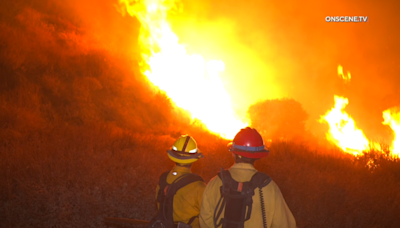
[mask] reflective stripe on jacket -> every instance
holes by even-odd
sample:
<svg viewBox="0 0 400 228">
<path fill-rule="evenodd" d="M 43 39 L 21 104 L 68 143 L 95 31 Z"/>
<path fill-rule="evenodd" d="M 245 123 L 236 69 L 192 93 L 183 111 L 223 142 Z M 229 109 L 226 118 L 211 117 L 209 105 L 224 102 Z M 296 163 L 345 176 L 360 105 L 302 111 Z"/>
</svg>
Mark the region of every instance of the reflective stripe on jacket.
<svg viewBox="0 0 400 228">
<path fill-rule="evenodd" d="M 294 228 L 297 226 L 294 218 L 283 197 L 279 188 L 273 180 L 268 185 L 262 188 L 265 208 L 266 212 L 267 228 Z M 221 179 L 216 175 L 207 185 L 203 195 L 203 200 L 201 206 L 200 218 L 200 228 L 214 228 L 214 223 L 213 218 L 215 209 L 220 198 L 220 188 L 222 185 Z M 263 228 L 263 220 L 260 199 L 259 188 L 256 188 L 253 198 L 253 202 L 251 216 L 249 220 L 245 222 L 244 227 L 247 228 Z M 251 180 L 251 178 L 257 171 L 251 164 L 243 163 L 235 163 L 229 170 L 233 179 L 238 182 L 246 182 Z M 223 211 L 219 219 L 224 218 L 224 213 Z"/>
<path fill-rule="evenodd" d="M 200 211 L 203 193 L 206 186 L 204 182 L 200 181 L 196 181 L 185 186 L 178 190 L 174 197 L 173 206 L 173 219 L 175 223 L 181 222 L 188 223 L 191 218 L 195 216 L 198 216 Z M 167 183 L 170 184 L 177 178 L 192 171 L 189 168 L 180 166 L 175 166 L 170 172 L 167 177 Z M 194 228 L 199 228 L 199 221 L 197 217 L 190 225 Z M 156 201 L 159 189 L 159 185 L 157 185 L 156 190 Z M 159 210 L 159 204 L 157 201 L 157 207 Z"/>
</svg>

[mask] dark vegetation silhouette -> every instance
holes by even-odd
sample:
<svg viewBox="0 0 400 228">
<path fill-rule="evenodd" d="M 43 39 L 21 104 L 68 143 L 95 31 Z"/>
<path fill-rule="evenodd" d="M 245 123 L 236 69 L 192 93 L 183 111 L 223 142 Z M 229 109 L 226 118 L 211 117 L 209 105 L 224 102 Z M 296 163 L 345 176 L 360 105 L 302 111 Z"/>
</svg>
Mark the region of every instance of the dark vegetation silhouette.
<svg viewBox="0 0 400 228">
<path fill-rule="evenodd" d="M 184 133 L 192 134 L 206 157 L 193 165 L 193 170 L 208 181 L 218 172 L 220 167 L 227 168 L 233 164 L 233 159 L 226 146 L 228 142 L 207 132 L 198 124 L 192 124 L 184 111 L 175 108 L 164 94 L 151 87 L 138 70 L 138 63 L 119 53 L 112 52 L 91 40 L 91 34 L 83 31 L 78 19 L 70 19 L 71 15 L 52 5 L 52 1 L 25 1 L 3 2 L 0 11 L 0 213 L 0 227 L 103 227 L 102 218 L 107 216 L 143 219 L 150 219 L 155 212 L 154 196 L 158 175 L 174 166 L 165 153 L 176 137 Z M 374 151 L 358 158 L 345 154 L 336 149 L 311 149 L 305 144 L 300 144 L 289 141 L 272 141 L 270 156 L 256 163 L 256 168 L 269 174 L 279 186 L 300 227 L 400 227 L 400 162 L 385 159 L 385 154 Z"/>
</svg>

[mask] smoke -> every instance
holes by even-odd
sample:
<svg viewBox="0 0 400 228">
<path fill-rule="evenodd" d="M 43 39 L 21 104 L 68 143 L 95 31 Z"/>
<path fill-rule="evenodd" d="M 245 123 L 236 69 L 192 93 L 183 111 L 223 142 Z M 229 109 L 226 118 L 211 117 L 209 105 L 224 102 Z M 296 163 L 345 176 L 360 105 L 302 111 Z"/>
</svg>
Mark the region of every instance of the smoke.
<svg viewBox="0 0 400 228">
<path fill-rule="evenodd" d="M 148 132 L 160 135 L 186 133 L 192 129 L 186 113 L 174 109 L 166 96 L 153 88 L 139 71 L 140 56 L 137 45 L 139 25 L 135 19 L 123 17 L 116 9 L 114 1 L 91 1 L 81 2 L 49 0 L 50 1 L 18 1 L 14 3 L 2 2 L 0 24 L 1 31 L 0 36 L 0 111 L 0 135 L 10 137 L 11 141 L 18 137 L 23 137 L 35 132 L 47 132 L 51 129 L 60 130 L 71 125 L 87 129 L 92 126 L 105 127 L 117 131 Z"/>
<path fill-rule="evenodd" d="M 400 20 L 396 13 L 400 4 L 395 1 L 376 2 L 370 1 L 336 1 L 332 2 L 310 1 L 237 1 L 182 1 L 182 12 L 170 16 L 174 30 L 188 49 L 207 57 L 222 59 L 227 67 L 222 77 L 237 112 L 243 115 L 249 105 L 261 100 L 286 97 L 299 101 L 310 115 L 307 126 L 314 133 L 324 137 L 328 127 L 318 123 L 319 116 L 323 114 L 333 106 L 335 94 L 350 98 L 346 110 L 355 120 L 359 128 L 363 129 L 368 138 L 378 140 L 392 137 L 390 129 L 382 125 L 382 111 L 393 106 L 400 105 L 399 75 L 400 71 L 399 56 L 400 46 L 397 41 L 400 37 L 400 32 L 395 29 Z M 365 23 L 329 23 L 325 21 L 325 16 L 368 16 L 369 20 Z M 348 70 L 352 76 L 352 81 L 347 85 L 337 76 L 337 67 L 340 63 L 344 67 L 345 74 Z"/>
<path fill-rule="evenodd" d="M 396 28 L 400 20 L 397 15 L 398 3 L 391 1 L 376 3 L 372 1 L 337 1 L 333 2 L 309 1 L 274 2 L 261 0 L 241 2 L 227 1 L 184 1 L 179 4 L 182 11 L 169 15 L 172 27 L 190 52 L 199 53 L 207 59 L 219 59 L 225 62 L 225 71 L 221 76 L 237 113 L 244 118 L 250 105 L 262 100 L 287 97 L 299 101 L 310 116 L 306 127 L 314 133 L 323 137 L 328 128 L 318 122 L 319 117 L 333 106 L 335 94 L 350 98 L 346 110 L 370 139 L 389 138 L 393 135 L 387 126 L 382 125 L 382 111 L 400 104 L 400 76 L 399 58 L 400 48 L 398 42 L 400 35 Z M 119 77 L 121 81 L 118 88 L 128 88 L 135 83 L 146 89 L 137 89 L 132 94 L 133 103 L 153 102 L 154 92 L 139 72 L 140 54 L 137 44 L 140 25 L 135 18 L 123 16 L 118 10 L 118 1 L 110 0 L 65 1 L 55 0 L 39 1 L 35 0 L 2 2 L 1 13 L 1 61 L 7 67 L 2 69 L 1 86 L 2 91 L 10 90 L 23 80 L 17 70 L 32 69 L 28 66 L 43 66 L 36 73 L 28 72 L 23 73 L 40 85 L 48 85 L 46 91 L 54 96 L 53 106 L 59 107 L 70 99 L 67 94 L 91 101 L 85 91 L 99 95 L 106 91 L 118 90 L 97 77 L 113 73 L 114 80 Z M 326 23 L 324 17 L 339 15 L 369 16 L 368 23 Z M 352 81 L 345 85 L 338 76 L 336 69 L 340 63 L 346 72 L 351 71 Z M 66 84 L 68 80 L 73 81 L 75 73 L 85 78 Z M 69 76 L 59 77 L 64 68 L 68 68 Z M 109 106 L 108 116 L 115 107 Z M 72 58 L 80 67 L 73 65 Z M 130 115 L 125 111 L 125 119 Z"/>
</svg>

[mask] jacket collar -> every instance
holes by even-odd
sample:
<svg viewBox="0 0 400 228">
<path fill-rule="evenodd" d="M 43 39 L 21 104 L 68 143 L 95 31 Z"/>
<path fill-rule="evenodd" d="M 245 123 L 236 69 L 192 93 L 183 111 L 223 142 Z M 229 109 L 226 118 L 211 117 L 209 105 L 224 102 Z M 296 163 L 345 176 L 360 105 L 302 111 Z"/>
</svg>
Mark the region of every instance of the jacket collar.
<svg viewBox="0 0 400 228">
<path fill-rule="evenodd" d="M 232 165 L 231 169 L 242 169 L 253 170 L 257 171 L 254 167 L 254 166 L 248 163 L 236 163 Z"/>
<path fill-rule="evenodd" d="M 176 173 L 183 174 L 192 173 L 190 168 L 185 167 L 181 166 L 175 165 L 172 170 L 174 172 L 178 172 Z"/>
</svg>

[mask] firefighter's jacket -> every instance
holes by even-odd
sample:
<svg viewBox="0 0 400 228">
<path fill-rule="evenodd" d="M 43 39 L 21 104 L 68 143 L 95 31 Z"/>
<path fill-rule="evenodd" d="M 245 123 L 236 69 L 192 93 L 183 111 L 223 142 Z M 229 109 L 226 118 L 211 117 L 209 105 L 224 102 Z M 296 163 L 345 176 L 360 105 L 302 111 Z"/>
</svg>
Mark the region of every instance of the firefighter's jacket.
<svg viewBox="0 0 400 228">
<path fill-rule="evenodd" d="M 262 192 L 264 200 L 264 204 L 266 212 L 265 214 L 268 228 L 296 228 L 296 222 L 283 197 L 280 190 L 274 181 L 271 181 L 268 185 L 262 188 Z M 217 175 L 208 183 L 203 195 L 203 199 L 199 219 L 201 228 L 214 228 L 214 223 L 213 218 L 215 209 L 220 198 L 220 188 L 222 185 L 222 181 Z M 252 210 L 250 219 L 244 223 L 244 228 L 263 228 L 263 220 L 260 199 L 259 188 L 256 188 L 253 198 Z M 251 164 L 243 163 L 235 163 L 229 170 L 230 173 L 233 179 L 238 182 L 245 182 L 250 181 L 252 177 L 257 171 Z M 219 219 L 224 218 L 224 212 L 223 210 Z"/>
<path fill-rule="evenodd" d="M 200 210 L 201 206 L 202 198 L 205 187 L 205 183 L 201 181 L 197 181 L 187 185 L 183 187 L 177 191 L 174 197 L 173 204 L 173 219 L 175 223 L 181 222 L 188 223 L 191 218 L 199 215 Z M 192 171 L 188 168 L 180 166 L 175 166 L 170 172 L 167 177 L 167 183 L 170 184 L 177 178 L 183 175 L 191 172 Z M 199 221 L 198 217 L 191 223 L 193 228 L 199 228 Z M 157 185 L 156 192 L 156 201 L 159 189 L 159 185 Z M 157 201 L 157 206 L 159 210 L 159 204 Z"/>
</svg>

